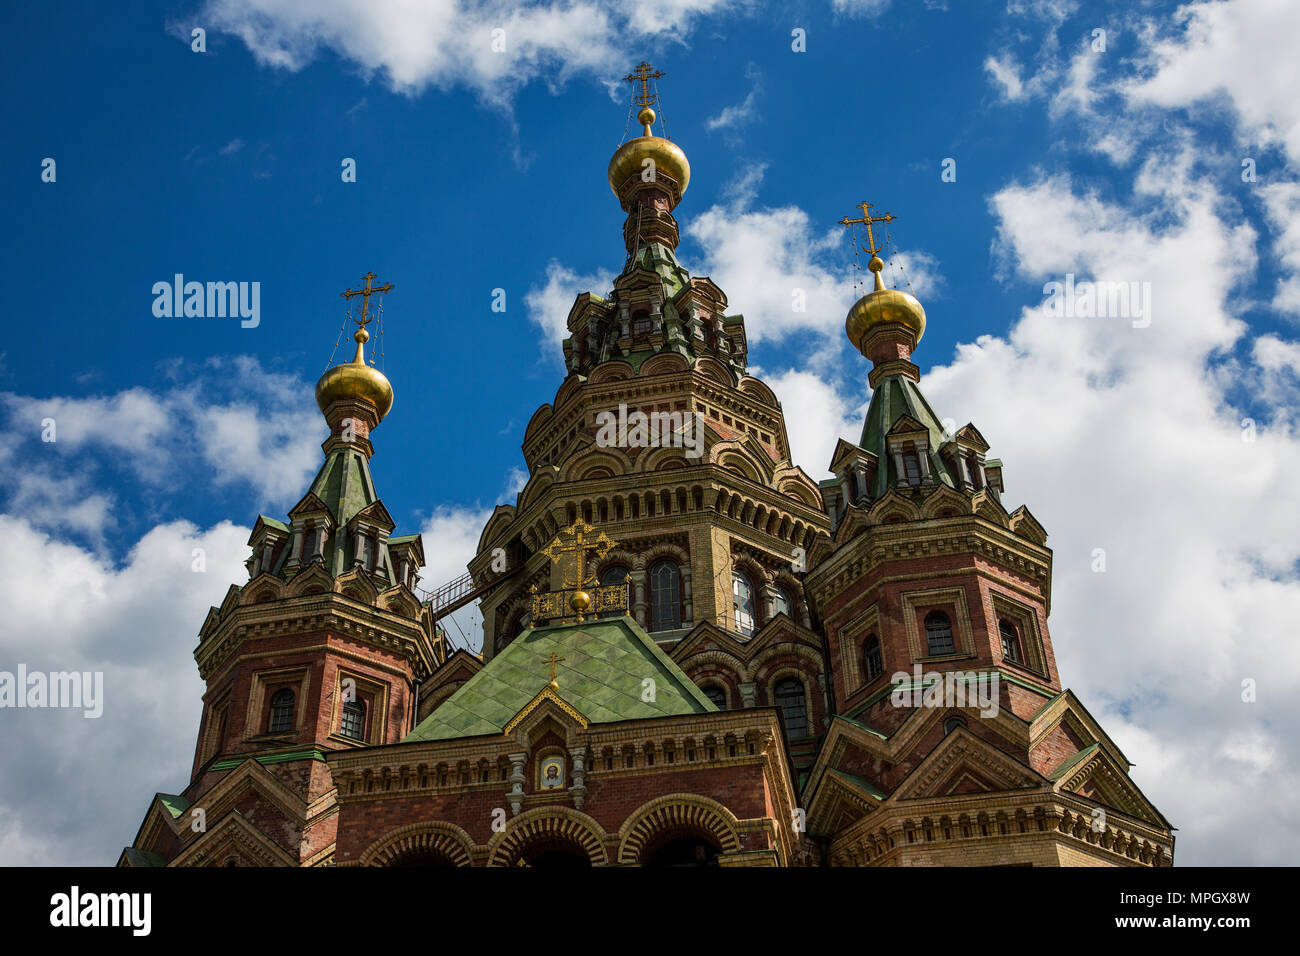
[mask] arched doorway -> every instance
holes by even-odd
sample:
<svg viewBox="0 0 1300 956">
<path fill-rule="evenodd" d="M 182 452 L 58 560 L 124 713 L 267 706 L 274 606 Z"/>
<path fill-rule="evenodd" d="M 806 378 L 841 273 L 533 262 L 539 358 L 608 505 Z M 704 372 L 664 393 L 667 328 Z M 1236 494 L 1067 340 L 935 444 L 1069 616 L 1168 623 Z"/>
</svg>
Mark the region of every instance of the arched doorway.
<svg viewBox="0 0 1300 956">
<path fill-rule="evenodd" d="M 672 867 L 685 868 L 718 866 L 719 847 L 712 841 L 699 834 L 688 833 L 670 834 L 643 852 L 643 867 Z"/>
<path fill-rule="evenodd" d="M 546 839 L 532 842 L 521 851 L 514 865 L 524 867 L 567 869 L 581 869 L 592 868 L 591 857 L 581 845 L 565 840 Z"/>
</svg>

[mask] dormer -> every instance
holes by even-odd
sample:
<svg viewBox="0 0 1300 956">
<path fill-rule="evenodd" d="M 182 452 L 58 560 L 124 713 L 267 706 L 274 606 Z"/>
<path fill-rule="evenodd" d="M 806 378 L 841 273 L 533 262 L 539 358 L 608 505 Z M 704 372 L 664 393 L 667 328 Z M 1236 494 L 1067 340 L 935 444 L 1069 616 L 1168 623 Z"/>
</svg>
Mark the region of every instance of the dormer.
<svg viewBox="0 0 1300 956">
<path fill-rule="evenodd" d="M 396 525 L 380 500 L 376 500 L 356 513 L 347 525 L 349 546 L 348 551 L 348 565 L 353 568 L 359 567 L 378 576 L 394 582 L 395 574 L 387 559 L 389 536 Z"/>
<path fill-rule="evenodd" d="M 246 564 L 248 568 L 250 579 L 274 570 L 291 538 L 290 526 L 282 522 L 263 515 L 259 515 L 248 542 L 252 552 Z"/>
<path fill-rule="evenodd" d="M 850 504 L 869 503 L 878 464 L 877 456 L 848 441 L 840 439 L 835 448 L 829 469 L 836 477 L 840 493 L 838 497 L 845 507 Z M 833 514 L 833 522 L 838 523 Z"/>
<path fill-rule="evenodd" d="M 952 439 L 944 443 L 940 448 L 940 452 L 962 490 L 973 493 L 983 490 L 988 483 L 985 472 L 985 455 L 989 447 L 979 432 L 972 424 L 968 423 L 957 432 Z"/>
<path fill-rule="evenodd" d="M 896 476 L 895 486 L 899 488 L 917 487 L 933 484 L 935 480 L 931 471 L 929 458 L 931 452 L 928 429 L 913 417 L 904 414 L 897 419 L 886 435 L 887 448 L 894 465 Z"/>
<path fill-rule="evenodd" d="M 309 492 L 290 512 L 292 541 L 290 552 L 284 566 L 289 573 L 296 573 L 299 568 L 314 561 L 324 562 L 327 542 L 335 527 L 334 517 L 326 504 L 313 493 Z"/>
<path fill-rule="evenodd" d="M 424 566 L 425 560 L 421 535 L 416 534 L 389 538 L 388 545 L 390 559 L 396 575 L 396 583 L 414 590 L 419 578 L 418 569 Z"/>
</svg>

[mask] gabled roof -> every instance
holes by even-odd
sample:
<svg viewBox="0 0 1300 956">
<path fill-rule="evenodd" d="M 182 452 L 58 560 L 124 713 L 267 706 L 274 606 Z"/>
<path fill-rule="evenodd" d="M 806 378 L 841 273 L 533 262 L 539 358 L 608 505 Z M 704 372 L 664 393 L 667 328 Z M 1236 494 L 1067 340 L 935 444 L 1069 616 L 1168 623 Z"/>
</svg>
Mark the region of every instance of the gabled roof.
<svg viewBox="0 0 1300 956">
<path fill-rule="evenodd" d="M 525 630 L 414 729 L 405 741 L 436 740 L 499 734 L 550 682 L 550 665 L 543 660 L 553 654 L 565 659 L 557 664 L 558 694 L 593 724 L 717 711 L 705 695 L 630 617 L 619 617 Z"/>
</svg>

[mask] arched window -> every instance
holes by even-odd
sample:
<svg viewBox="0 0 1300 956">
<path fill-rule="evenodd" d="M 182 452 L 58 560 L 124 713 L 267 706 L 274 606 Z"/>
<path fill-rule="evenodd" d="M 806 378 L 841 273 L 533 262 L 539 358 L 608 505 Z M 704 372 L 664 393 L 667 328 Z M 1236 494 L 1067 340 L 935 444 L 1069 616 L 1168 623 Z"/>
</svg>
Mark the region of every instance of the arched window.
<svg viewBox="0 0 1300 956">
<path fill-rule="evenodd" d="M 878 636 L 874 633 L 869 635 L 864 644 L 864 663 L 865 681 L 869 683 L 879 677 L 883 672 L 882 650 Z"/>
<path fill-rule="evenodd" d="M 966 725 L 964 718 L 957 716 L 953 716 L 946 719 L 944 723 L 944 735 L 946 736 L 960 727 L 965 727 Z"/>
<path fill-rule="evenodd" d="M 933 611 L 925 617 L 925 626 L 928 656 L 937 656 L 955 653 L 955 647 L 950 619 L 946 613 L 939 611 Z"/>
<path fill-rule="evenodd" d="M 363 741 L 365 737 L 366 707 L 365 703 L 357 698 L 345 703 L 342 709 L 340 728 L 340 735 Z"/>
<path fill-rule="evenodd" d="M 777 586 L 775 589 L 775 595 L 773 599 L 773 608 L 774 614 L 784 613 L 787 617 L 794 618 L 793 614 L 794 602 L 790 593 L 784 586 Z"/>
<path fill-rule="evenodd" d="M 652 614 L 651 631 L 671 630 L 679 627 L 681 619 L 680 608 L 680 572 L 675 562 L 665 559 L 654 564 L 649 571 L 651 598 L 651 608 Z"/>
<path fill-rule="evenodd" d="M 704 687 L 703 690 L 708 699 L 720 710 L 727 710 L 726 696 L 725 692 L 720 686 L 710 684 Z"/>
<path fill-rule="evenodd" d="M 624 585 L 629 573 L 627 569 L 620 565 L 614 565 L 604 570 L 600 577 L 600 586 Z"/>
<path fill-rule="evenodd" d="M 1005 659 L 1014 663 L 1022 663 L 1022 657 L 1020 641 L 1014 625 L 1005 619 L 1000 619 L 999 624 L 999 630 L 1001 638 L 1002 652 Z"/>
<path fill-rule="evenodd" d="M 796 678 L 783 678 L 776 683 L 774 689 L 774 702 L 781 712 L 786 731 L 787 737 L 792 740 L 809 736 L 809 731 L 805 691 L 802 682 Z"/>
<path fill-rule="evenodd" d="M 291 689 L 286 688 L 276 691 L 271 697 L 268 733 L 279 733 L 291 731 L 294 727 L 294 711 L 295 695 Z"/>
<path fill-rule="evenodd" d="M 737 570 L 733 572 L 733 609 L 736 628 L 739 633 L 746 636 L 751 636 L 754 632 L 755 625 L 754 602 L 754 588 L 749 578 L 743 571 Z"/>
</svg>

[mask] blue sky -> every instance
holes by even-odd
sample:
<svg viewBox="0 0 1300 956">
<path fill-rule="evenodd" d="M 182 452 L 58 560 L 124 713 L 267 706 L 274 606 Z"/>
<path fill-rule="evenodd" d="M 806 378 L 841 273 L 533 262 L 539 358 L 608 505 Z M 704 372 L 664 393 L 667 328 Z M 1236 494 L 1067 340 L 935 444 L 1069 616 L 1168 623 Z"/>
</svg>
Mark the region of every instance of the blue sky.
<svg viewBox="0 0 1300 956">
<path fill-rule="evenodd" d="M 1178 862 L 1280 862 L 1289 851 L 1242 815 L 1300 822 L 1264 792 L 1296 783 L 1294 615 L 1299 609 L 1295 409 L 1300 307 L 1300 111 L 1292 49 L 1298 14 L 1282 0 L 1122 4 L 1072 2 L 751 4 L 690 0 L 661 7 L 600 2 L 466 5 L 312 4 L 290 0 L 221 1 L 4 10 L 8 147 L 0 157 L 11 338 L 0 350 L 0 536 L 8 568 L 0 592 L 14 612 L 0 627 L 0 666 L 101 668 L 118 703 L 95 723 L 24 712 L 23 784 L 0 784 L 1 859 L 106 862 L 132 835 L 151 792 L 185 785 L 202 690 L 189 657 L 205 610 L 243 577 L 246 531 L 259 511 L 281 516 L 306 489 L 325 431 L 310 394 L 339 334 L 343 290 L 370 269 L 397 286 L 385 305 L 385 364 L 397 404 L 375 435 L 377 487 L 401 529 L 425 532 L 428 586 L 461 573 L 487 512 L 520 486 L 522 428 L 563 379 L 557 332 L 576 293 L 605 290 L 623 260 L 621 212 L 604 175 L 626 126 L 629 88 L 618 79 L 643 57 L 663 70 L 661 115 L 692 163 L 692 185 L 678 210 L 683 264 L 716 280 L 748 323 L 751 365 L 776 389 L 790 419 L 796 464 L 821 479 L 836 437 L 859 433 L 868 368 L 843 337 L 851 254 L 837 221 L 864 198 L 895 214 L 896 253 L 930 317 L 916 360 L 940 416 L 975 423 L 1005 462 L 1010 504 L 1028 503 L 1057 549 L 1052 629 L 1063 676 L 1138 764 L 1134 778 L 1180 829 Z M 261 324 L 244 330 L 236 319 L 155 318 L 151 287 L 178 272 L 193 280 L 261 282 Z M 1042 286 L 1065 277 L 1151 283 L 1153 323 L 1045 317 Z M 42 755 L 58 747 L 121 781 L 96 797 Z M 55 789 L 86 802 L 80 831 L 47 807 Z M 1242 679 L 1270 682 L 1254 706 L 1238 700 Z M 205 574 L 189 572 L 193 547 L 209 555 Z M 39 441 L 44 417 L 58 422 L 58 442 Z M 343 158 L 357 160 L 357 182 L 340 181 Z M 190 49 L 194 26 L 206 28 L 206 53 Z M 1107 573 L 1090 570 L 1095 548 L 1107 550 Z M 795 288 L 808 293 L 808 312 L 790 310 Z M 506 289 L 507 311 L 491 311 L 493 289 Z M 496 27 L 505 29 L 506 53 L 489 49 Z M 56 182 L 41 182 L 44 158 L 56 161 Z M 956 182 L 940 179 L 945 158 L 956 160 Z M 473 636 L 472 608 L 456 625 Z"/>
</svg>

